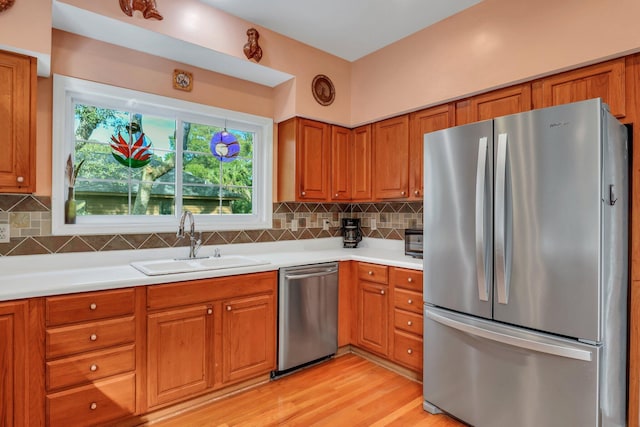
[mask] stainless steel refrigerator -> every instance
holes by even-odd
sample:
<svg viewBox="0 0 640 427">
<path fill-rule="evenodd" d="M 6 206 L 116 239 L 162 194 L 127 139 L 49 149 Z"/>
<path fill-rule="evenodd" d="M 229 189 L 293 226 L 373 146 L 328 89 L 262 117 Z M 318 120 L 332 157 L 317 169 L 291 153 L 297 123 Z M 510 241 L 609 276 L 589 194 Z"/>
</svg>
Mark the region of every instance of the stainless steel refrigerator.
<svg viewBox="0 0 640 427">
<path fill-rule="evenodd" d="M 426 134 L 424 138 L 424 409 L 432 413 L 445 412 L 476 427 L 546 427 L 625 426 L 626 414 L 627 293 L 628 281 L 628 153 L 626 128 L 610 115 L 606 106 L 596 99 L 512 115 Z"/>
</svg>

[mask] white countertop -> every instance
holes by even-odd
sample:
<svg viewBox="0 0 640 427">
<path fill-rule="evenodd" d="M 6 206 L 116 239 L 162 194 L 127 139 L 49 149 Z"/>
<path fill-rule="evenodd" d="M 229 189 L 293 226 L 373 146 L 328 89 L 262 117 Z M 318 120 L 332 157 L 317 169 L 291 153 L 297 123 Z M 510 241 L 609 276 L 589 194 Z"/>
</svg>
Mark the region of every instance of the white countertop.
<svg viewBox="0 0 640 427">
<path fill-rule="evenodd" d="M 31 297 L 54 295 L 201 279 L 276 270 L 283 267 L 326 262 L 352 260 L 422 270 L 422 260 L 404 255 L 404 241 L 365 238 L 356 249 L 342 249 L 342 237 L 321 239 L 260 243 L 208 246 L 202 248 L 198 255 L 205 256 L 213 255 L 215 248 L 219 248 L 223 255 L 245 255 L 261 259 L 270 263 L 254 266 L 154 276 L 147 276 L 130 265 L 132 261 L 167 259 L 186 256 L 188 248 L 182 247 L 178 248 L 42 255 L 12 256 L 0 258 L 0 301 L 12 300 Z"/>
</svg>

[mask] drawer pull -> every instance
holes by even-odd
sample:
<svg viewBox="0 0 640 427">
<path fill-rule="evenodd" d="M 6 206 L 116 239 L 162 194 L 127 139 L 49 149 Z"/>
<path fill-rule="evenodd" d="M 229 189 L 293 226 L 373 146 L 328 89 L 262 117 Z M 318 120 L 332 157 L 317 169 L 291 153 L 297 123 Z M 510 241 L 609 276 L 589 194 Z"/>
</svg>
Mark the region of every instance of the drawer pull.
<svg viewBox="0 0 640 427">
<path fill-rule="evenodd" d="M 413 278 L 411 277 L 410 277 L 407 279 L 409 283 L 412 283 L 413 282 Z"/>
<path fill-rule="evenodd" d="M 407 323 L 408 326 L 412 326 L 413 324 L 411 320 L 410 319 Z"/>
<path fill-rule="evenodd" d="M 92 402 L 89 407 L 90 407 L 91 410 L 93 410 L 97 409 L 97 404 L 96 402 Z"/>
<path fill-rule="evenodd" d="M 381 290 L 380 293 L 382 295 L 386 294 L 385 293 L 385 290 Z"/>
<path fill-rule="evenodd" d="M 92 341 L 96 341 L 98 337 L 97 336 L 96 334 L 91 334 L 90 336 L 90 340 Z"/>
<path fill-rule="evenodd" d="M 408 301 L 408 304 L 412 304 L 413 300 L 412 302 L 412 299 L 408 299 L 407 303 Z"/>
<path fill-rule="evenodd" d="M 91 303 L 89 307 L 91 311 L 92 310 L 96 310 L 97 308 L 97 304 L 95 303 Z"/>
<path fill-rule="evenodd" d="M 368 271 L 368 275 L 372 276 L 373 275 L 373 271 Z"/>
<path fill-rule="evenodd" d="M 92 364 L 90 367 L 90 371 L 92 372 L 96 372 L 98 370 L 98 366 L 96 364 Z"/>
<path fill-rule="evenodd" d="M 407 352 L 408 354 L 412 354 L 413 353 L 412 349 L 408 349 Z"/>
<path fill-rule="evenodd" d="M 233 308 L 229 305 L 225 307 L 227 308 L 226 309 L 227 311 L 231 311 L 232 309 Z"/>
<path fill-rule="evenodd" d="M 209 315 L 213 313 L 213 310 L 210 308 L 207 309 L 207 314 L 209 314 Z"/>
</svg>

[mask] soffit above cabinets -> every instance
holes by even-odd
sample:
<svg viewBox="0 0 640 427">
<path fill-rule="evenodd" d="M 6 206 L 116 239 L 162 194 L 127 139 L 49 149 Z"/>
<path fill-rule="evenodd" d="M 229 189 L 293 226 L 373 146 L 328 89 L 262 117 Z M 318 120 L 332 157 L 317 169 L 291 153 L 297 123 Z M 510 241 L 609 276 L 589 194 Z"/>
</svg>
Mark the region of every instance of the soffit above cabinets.
<svg viewBox="0 0 640 427">
<path fill-rule="evenodd" d="M 274 87 L 293 78 L 290 74 L 257 64 L 246 60 L 152 31 L 61 2 L 54 0 L 52 18 L 54 28 L 98 40 L 173 60 L 179 62 L 270 87 Z M 135 43 L 130 42 L 135 39 Z"/>
</svg>

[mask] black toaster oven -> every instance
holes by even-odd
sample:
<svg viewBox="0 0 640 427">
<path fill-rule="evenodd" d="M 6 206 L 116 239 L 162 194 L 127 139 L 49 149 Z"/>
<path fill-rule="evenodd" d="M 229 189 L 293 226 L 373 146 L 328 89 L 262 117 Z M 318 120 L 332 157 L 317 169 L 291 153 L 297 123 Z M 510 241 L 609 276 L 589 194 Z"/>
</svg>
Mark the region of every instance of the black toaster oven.
<svg viewBox="0 0 640 427">
<path fill-rule="evenodd" d="M 411 256 L 415 258 L 423 258 L 423 229 L 405 229 L 405 254 Z"/>
</svg>

